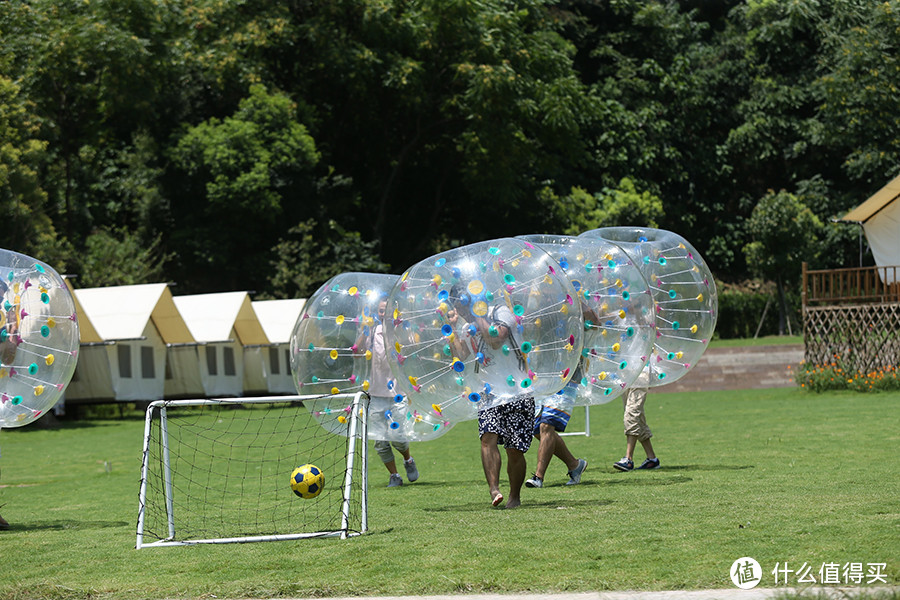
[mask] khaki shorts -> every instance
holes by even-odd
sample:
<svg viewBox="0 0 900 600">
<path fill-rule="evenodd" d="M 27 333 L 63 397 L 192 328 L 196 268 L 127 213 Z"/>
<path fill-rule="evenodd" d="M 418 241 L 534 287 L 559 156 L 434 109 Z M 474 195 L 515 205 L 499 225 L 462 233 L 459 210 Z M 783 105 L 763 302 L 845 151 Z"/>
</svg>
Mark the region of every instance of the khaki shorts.
<svg viewBox="0 0 900 600">
<path fill-rule="evenodd" d="M 640 442 L 652 438 L 652 433 L 646 422 L 644 411 L 644 404 L 648 391 L 649 377 L 646 371 L 642 372 L 634 383 L 634 387 L 629 388 L 623 398 L 624 412 L 624 433 L 628 436 L 636 436 Z"/>
</svg>

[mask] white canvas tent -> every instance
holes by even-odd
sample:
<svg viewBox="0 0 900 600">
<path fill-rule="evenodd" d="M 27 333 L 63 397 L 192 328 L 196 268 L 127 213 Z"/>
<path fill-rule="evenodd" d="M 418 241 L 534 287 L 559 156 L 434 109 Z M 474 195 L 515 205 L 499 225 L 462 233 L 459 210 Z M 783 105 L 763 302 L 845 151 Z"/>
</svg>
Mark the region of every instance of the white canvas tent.
<svg viewBox="0 0 900 600">
<path fill-rule="evenodd" d="M 290 338 L 294 327 L 306 303 L 306 299 L 285 299 L 281 300 L 253 301 L 252 306 L 269 341 L 269 346 L 245 347 L 245 392 L 262 390 L 275 394 L 297 394 L 290 367 Z"/>
<path fill-rule="evenodd" d="M 129 401 L 150 401 L 163 398 L 166 360 L 166 344 L 190 343 L 194 340 L 176 309 L 170 292 L 166 284 L 145 284 L 116 287 L 76 289 L 74 293 L 82 343 L 76 373 L 66 392 L 67 402 L 91 402 L 108 400 Z"/>
<path fill-rule="evenodd" d="M 852 210 L 842 217 L 842 221 L 860 223 L 863 227 L 877 266 L 884 267 L 900 265 L 900 176 L 898 176 L 862 204 Z M 894 283 L 893 270 L 884 270 L 882 275 L 887 277 L 886 284 Z"/>
<path fill-rule="evenodd" d="M 175 304 L 186 323 L 194 339 L 199 343 L 193 355 L 195 363 L 191 364 L 192 357 L 189 352 L 180 353 L 170 348 L 170 356 L 175 370 L 175 361 L 180 361 L 179 367 L 186 371 L 194 367 L 199 375 L 202 390 L 187 390 L 210 397 L 237 397 L 243 394 L 244 387 L 243 346 L 268 344 L 268 340 L 254 312 L 247 292 L 225 292 L 220 293 L 180 296 L 174 298 Z M 175 393 L 168 386 L 166 392 Z"/>
<path fill-rule="evenodd" d="M 104 348 L 105 343 L 97 332 L 75 293 L 70 278 L 62 276 L 74 302 L 76 316 L 79 328 L 80 346 L 76 368 L 61 400 L 62 403 L 99 399 L 114 399 L 108 356 Z"/>
</svg>

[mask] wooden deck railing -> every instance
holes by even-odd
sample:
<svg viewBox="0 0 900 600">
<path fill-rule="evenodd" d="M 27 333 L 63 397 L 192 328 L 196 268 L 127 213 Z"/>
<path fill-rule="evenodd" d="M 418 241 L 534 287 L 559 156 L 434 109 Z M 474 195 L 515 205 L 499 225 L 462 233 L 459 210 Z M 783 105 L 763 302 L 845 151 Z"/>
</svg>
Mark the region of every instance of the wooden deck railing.
<svg viewBox="0 0 900 600">
<path fill-rule="evenodd" d="M 808 270 L 807 263 L 802 264 L 802 306 L 830 304 L 835 305 L 885 303 L 900 302 L 900 266 L 891 266 L 848 268 L 825 270 Z"/>
</svg>

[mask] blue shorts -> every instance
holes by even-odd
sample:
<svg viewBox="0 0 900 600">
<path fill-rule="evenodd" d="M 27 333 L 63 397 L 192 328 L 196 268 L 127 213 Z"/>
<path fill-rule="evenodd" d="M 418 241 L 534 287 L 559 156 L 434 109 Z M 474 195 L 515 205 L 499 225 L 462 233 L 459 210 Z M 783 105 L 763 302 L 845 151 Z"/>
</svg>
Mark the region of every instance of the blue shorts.
<svg viewBox="0 0 900 600">
<path fill-rule="evenodd" d="M 559 409 L 543 406 L 541 412 L 536 416 L 534 426 L 533 435 L 538 438 L 540 426 L 543 423 L 553 426 L 556 431 L 564 433 L 571 415 Z"/>
</svg>

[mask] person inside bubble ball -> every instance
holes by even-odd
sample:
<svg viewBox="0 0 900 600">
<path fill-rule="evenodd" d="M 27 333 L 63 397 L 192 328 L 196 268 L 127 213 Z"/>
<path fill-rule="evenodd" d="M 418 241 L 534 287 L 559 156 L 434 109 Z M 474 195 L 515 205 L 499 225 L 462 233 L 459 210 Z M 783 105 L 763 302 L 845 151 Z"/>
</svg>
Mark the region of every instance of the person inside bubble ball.
<svg viewBox="0 0 900 600">
<path fill-rule="evenodd" d="M 574 406 L 578 379 L 574 377 L 560 392 L 544 399 L 540 411 L 535 418 L 533 432 L 534 437 L 539 440 L 538 459 L 533 476 L 524 482 L 527 488 L 542 488 L 546 470 L 554 455 L 567 466 L 569 479 L 566 485 L 578 485 L 588 464 L 586 459 L 575 458 L 560 435 L 566 428 Z M 580 373 L 576 369 L 576 376 Z"/>
<path fill-rule="evenodd" d="M 10 301 L 10 308 L 7 310 L 5 306 L 8 301 L 7 297 L 8 287 L 5 282 L 0 281 L 0 366 L 10 366 L 15 358 L 17 347 L 15 337 L 18 331 L 15 306 Z"/>
<path fill-rule="evenodd" d="M 564 388 L 557 393 L 544 399 L 540 412 L 535 416 L 534 437 L 539 440 L 538 460 L 533 476 L 524 483 L 528 488 L 542 488 L 546 470 L 553 456 L 557 456 L 567 466 L 569 479 L 566 485 L 575 485 L 581 483 L 581 478 L 588 465 L 587 460 L 576 458 L 571 452 L 559 434 L 565 431 L 576 401 L 578 383 L 583 375 L 583 364 L 581 359 L 571 379 Z M 586 322 L 599 323 L 601 319 L 594 309 L 582 305 L 582 315 Z"/>
<path fill-rule="evenodd" d="M 0 517 L 0 530 L 7 530 L 10 528 L 10 524 L 1 516 Z"/>
<path fill-rule="evenodd" d="M 389 388 L 392 377 L 386 351 L 384 335 L 384 323 L 387 301 L 384 297 L 379 301 L 377 313 L 373 326 L 368 328 L 368 334 L 364 332 L 357 341 L 356 348 L 360 351 L 372 351 L 372 367 L 369 390 L 370 400 L 370 417 L 378 413 L 382 415 L 394 405 L 393 396 Z M 420 476 L 414 459 L 411 455 L 409 441 L 376 440 L 374 445 L 377 453 L 389 472 L 389 482 L 387 487 L 400 487 L 404 481 L 398 472 L 392 447 L 402 454 L 408 481 L 415 482 Z"/>
<path fill-rule="evenodd" d="M 7 530 L 10 528 L 10 524 L 1 516 L 0 517 L 0 530 Z"/>
<path fill-rule="evenodd" d="M 0 331 L 4 332 L 2 336 L 3 340 L 0 344 L 0 360 L 4 366 L 11 364 L 15 357 L 16 349 L 16 345 L 13 340 L 13 335 L 17 332 L 16 327 L 15 312 L 14 307 L 7 311 L 0 306 Z M 5 282 L 0 281 L 0 305 L 6 303 L 6 294 L 8 287 Z M 9 530 L 10 524 L 0 515 L 0 530 Z"/>
<path fill-rule="evenodd" d="M 624 409 L 624 428 L 626 439 L 626 454 L 622 459 L 614 463 L 613 467 L 620 471 L 629 471 L 634 470 L 633 455 L 637 442 L 640 441 L 647 457 L 637 469 L 660 469 L 660 460 L 656 455 L 650 440 L 652 433 L 646 422 L 644 407 L 649 385 L 649 365 L 642 370 L 633 386 L 628 389 L 623 399 Z"/>
<path fill-rule="evenodd" d="M 509 496 L 504 507 L 513 509 L 521 504 L 520 493 L 525 480 L 527 467 L 524 455 L 530 447 L 535 410 L 534 396 L 530 393 L 517 395 L 501 404 L 492 407 L 494 397 L 488 386 L 484 393 L 485 398 L 478 404 L 490 407 L 478 409 L 478 426 L 481 445 L 481 458 L 492 506 L 498 507 L 505 499 L 500 490 L 500 471 L 503 464 L 498 444 L 503 444 L 507 455 L 507 474 L 509 481 Z M 481 315 L 474 314 L 472 298 L 455 285 L 448 296 L 453 308 L 447 311 L 447 321 L 457 333 L 453 338 L 453 349 L 457 357 L 462 360 L 473 354 L 477 357 L 474 369 L 476 373 L 481 368 L 510 373 L 527 370 L 527 365 L 514 336 L 516 323 L 513 313 L 505 303 L 498 303 L 486 308 Z M 500 350 L 505 345 L 513 347 L 514 352 L 505 353 Z"/>
</svg>

